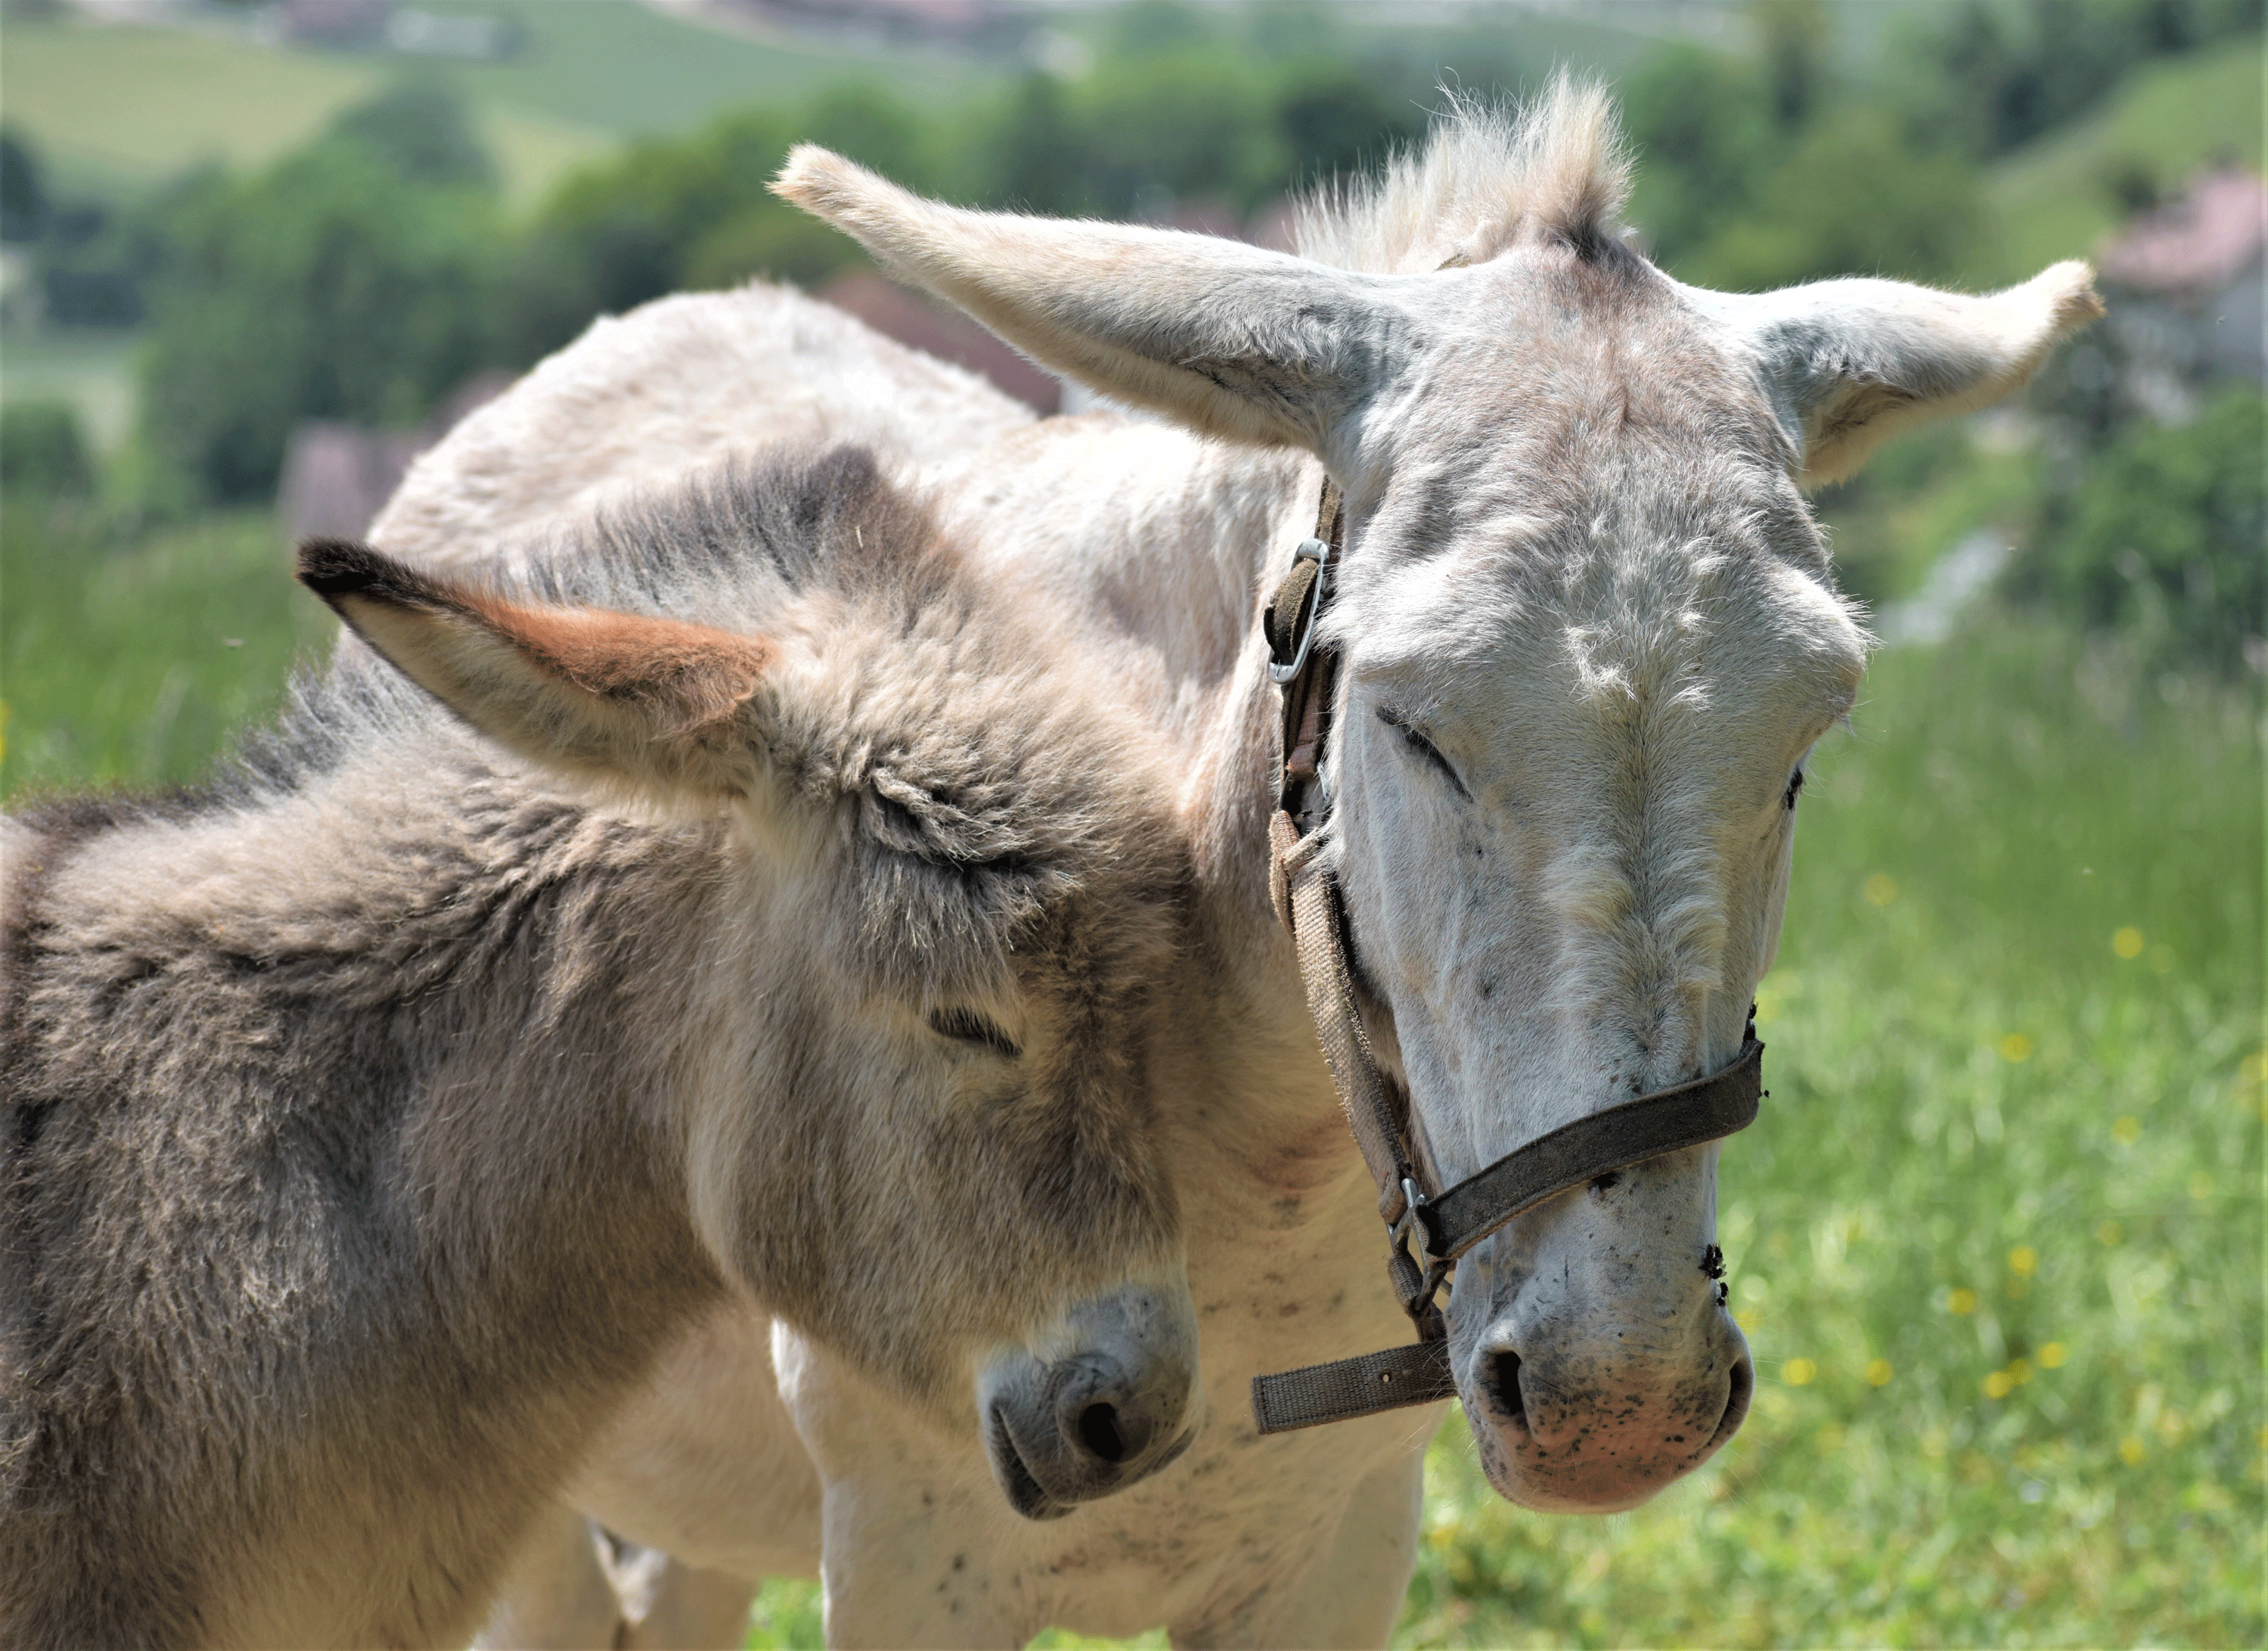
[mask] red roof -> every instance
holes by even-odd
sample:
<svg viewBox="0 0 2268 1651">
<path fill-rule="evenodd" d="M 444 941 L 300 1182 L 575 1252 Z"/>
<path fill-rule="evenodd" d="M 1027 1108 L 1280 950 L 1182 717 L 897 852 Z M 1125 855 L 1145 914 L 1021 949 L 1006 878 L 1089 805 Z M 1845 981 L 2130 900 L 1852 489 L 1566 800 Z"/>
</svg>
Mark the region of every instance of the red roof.
<svg viewBox="0 0 2268 1651">
<path fill-rule="evenodd" d="M 2102 253 L 2102 270 L 2107 280 L 2142 291 L 2172 293 L 2215 291 L 2224 286 L 2258 259 L 2268 235 L 2268 182 L 2242 167 L 2225 166 L 2198 175 L 2183 198 L 2135 217 Z"/>
</svg>

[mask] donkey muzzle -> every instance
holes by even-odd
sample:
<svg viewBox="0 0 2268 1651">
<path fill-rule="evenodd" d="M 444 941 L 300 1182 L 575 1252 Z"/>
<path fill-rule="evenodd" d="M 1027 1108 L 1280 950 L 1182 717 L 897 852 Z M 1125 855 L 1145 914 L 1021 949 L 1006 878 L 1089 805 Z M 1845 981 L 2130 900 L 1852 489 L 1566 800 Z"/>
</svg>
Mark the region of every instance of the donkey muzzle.
<svg viewBox="0 0 2268 1651">
<path fill-rule="evenodd" d="M 978 1404 L 990 1469 L 1012 1506 L 1027 1519 L 1054 1519 L 1149 1477 L 1177 1458 L 1194 1439 L 1197 1388 L 1194 1312 L 1186 1293 L 1131 1287 L 1070 1309 L 1067 1337 L 1049 1338 L 1070 1348 L 1045 1360 L 1021 1347 L 995 1358 L 979 1376 Z"/>
</svg>

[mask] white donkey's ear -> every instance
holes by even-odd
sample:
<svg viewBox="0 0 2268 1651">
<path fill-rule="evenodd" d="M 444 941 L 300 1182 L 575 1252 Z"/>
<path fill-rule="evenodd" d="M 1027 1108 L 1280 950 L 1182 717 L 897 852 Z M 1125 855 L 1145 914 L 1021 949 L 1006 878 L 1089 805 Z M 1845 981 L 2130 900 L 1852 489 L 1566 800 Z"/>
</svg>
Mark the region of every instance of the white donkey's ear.
<svg viewBox="0 0 2268 1651">
<path fill-rule="evenodd" d="M 1810 488 L 1852 475 L 1881 441 L 1929 419 L 1984 407 L 2020 386 L 2036 370 L 2057 343 L 2103 313 L 2088 264 L 2074 261 L 2054 265 L 2028 283 L 1987 297 L 1965 296 L 1879 278 L 1832 280 L 1751 297 L 1697 293 L 1704 306 L 1725 317 L 1754 351 L 1781 419 L 1802 446 L 1799 481 Z"/>
<path fill-rule="evenodd" d="M 678 621 L 604 610 L 522 604 L 422 573 L 360 544 L 315 539 L 299 549 L 298 577 L 378 652 L 475 727 L 536 763 L 648 795 L 713 797 L 748 792 L 757 777 L 744 710 L 775 657 L 764 641 Z"/>
<path fill-rule="evenodd" d="M 1027 355 L 1099 390 L 1213 435 L 1321 450 L 1331 428 L 1366 387 L 1380 333 L 1390 321 L 1373 279 L 1218 238 L 1129 226 L 968 211 L 924 200 L 825 150 L 805 144 L 791 152 L 773 191 L 851 235 L 886 266 L 961 307 Z"/>
</svg>

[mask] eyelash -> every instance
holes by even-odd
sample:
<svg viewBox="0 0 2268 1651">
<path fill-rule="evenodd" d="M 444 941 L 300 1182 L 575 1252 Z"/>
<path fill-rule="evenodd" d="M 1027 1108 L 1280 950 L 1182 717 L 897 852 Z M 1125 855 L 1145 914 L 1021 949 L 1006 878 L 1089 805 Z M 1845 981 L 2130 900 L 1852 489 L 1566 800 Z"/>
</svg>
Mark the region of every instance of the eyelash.
<svg viewBox="0 0 2268 1651">
<path fill-rule="evenodd" d="M 1381 707 L 1376 713 L 1381 722 L 1395 731 L 1410 749 L 1439 770 L 1462 798 L 1471 801 L 1471 794 L 1452 764 L 1421 732 L 1388 708 Z"/>
<path fill-rule="evenodd" d="M 1000 1028 L 983 1015 L 965 1008 L 932 1010 L 926 1019 L 931 1030 L 954 1041 L 983 1046 L 1010 1059 L 1020 1058 L 1021 1050 Z"/>
</svg>

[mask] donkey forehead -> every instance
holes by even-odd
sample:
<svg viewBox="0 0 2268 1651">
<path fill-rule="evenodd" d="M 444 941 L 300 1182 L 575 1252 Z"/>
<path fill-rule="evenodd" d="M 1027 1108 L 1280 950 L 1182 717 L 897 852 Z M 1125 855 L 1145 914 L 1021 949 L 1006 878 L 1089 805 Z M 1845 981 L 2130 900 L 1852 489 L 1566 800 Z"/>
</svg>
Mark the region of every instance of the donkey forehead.
<svg viewBox="0 0 2268 1651">
<path fill-rule="evenodd" d="M 1793 455 L 1754 354 L 1646 260 L 1616 246 L 1587 255 L 1548 243 L 1524 246 L 1481 268 L 1405 281 L 1400 308 L 1408 323 L 1378 343 L 1373 357 L 1393 387 L 1382 398 L 1388 416 L 1368 428 L 1403 460 L 1422 455 L 1439 463 L 1459 452 L 1481 468 L 1516 454 L 1542 479 L 1572 479 L 1596 449 L 1670 442 L 1677 451 L 1736 455 L 1783 473 Z"/>
<path fill-rule="evenodd" d="M 1574 726 L 1636 738 L 1674 717 L 1690 735 L 1712 730 L 1769 742 L 1813 738 L 1848 709 L 1866 660 L 1867 641 L 1849 605 L 1803 563 L 1776 550 L 1754 520 L 1667 522 L 1608 504 L 1587 518 L 1541 522 L 1517 511 L 1496 530 L 1452 535 L 1435 554 L 1370 555 L 1359 545 L 1346 569 L 1349 600 L 1332 616 L 1359 682 L 1434 729 L 1480 723 L 1479 742 L 1498 749 Z"/>
</svg>

